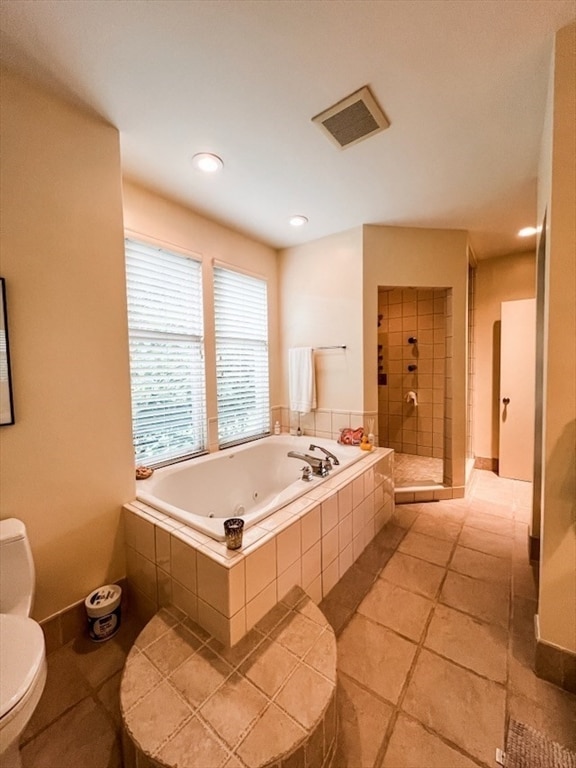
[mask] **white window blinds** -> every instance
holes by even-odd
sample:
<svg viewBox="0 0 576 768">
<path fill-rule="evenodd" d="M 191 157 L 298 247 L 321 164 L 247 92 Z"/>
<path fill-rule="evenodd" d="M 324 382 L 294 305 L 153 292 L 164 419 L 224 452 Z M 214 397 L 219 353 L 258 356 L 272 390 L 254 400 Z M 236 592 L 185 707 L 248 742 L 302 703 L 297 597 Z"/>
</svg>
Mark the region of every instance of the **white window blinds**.
<svg viewBox="0 0 576 768">
<path fill-rule="evenodd" d="M 205 369 L 204 359 L 201 263 L 193 259 L 132 240 L 126 240 L 127 289 L 131 376 L 133 431 L 137 462 L 157 463 L 201 452 L 206 450 Z"/>
<path fill-rule="evenodd" d="M 270 430 L 268 353 L 268 326 L 267 283 L 263 280 L 221 267 L 214 267 L 214 295 L 218 428 L 219 443 L 221 447 L 267 434 Z"/>
</svg>

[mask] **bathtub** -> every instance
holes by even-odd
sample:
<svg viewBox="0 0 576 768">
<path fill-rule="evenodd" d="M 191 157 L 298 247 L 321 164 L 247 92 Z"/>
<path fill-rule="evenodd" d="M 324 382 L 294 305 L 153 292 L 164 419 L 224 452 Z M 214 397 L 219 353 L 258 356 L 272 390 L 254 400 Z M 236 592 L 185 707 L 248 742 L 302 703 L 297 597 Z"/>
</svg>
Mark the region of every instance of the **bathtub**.
<svg viewBox="0 0 576 768">
<path fill-rule="evenodd" d="M 176 520 L 219 541 L 224 541 L 223 520 L 233 517 L 242 517 L 246 530 L 340 472 L 369 454 L 355 446 L 340 445 L 335 441 L 317 437 L 280 435 L 268 437 L 214 454 L 189 460 L 159 469 L 148 479 L 137 481 L 137 499 Z M 307 465 L 304 461 L 286 456 L 290 450 L 325 458 L 320 450 L 308 450 L 311 444 L 323 447 L 335 455 L 340 461 L 325 478 L 313 476 L 310 481 L 302 481 L 302 467 Z"/>
</svg>

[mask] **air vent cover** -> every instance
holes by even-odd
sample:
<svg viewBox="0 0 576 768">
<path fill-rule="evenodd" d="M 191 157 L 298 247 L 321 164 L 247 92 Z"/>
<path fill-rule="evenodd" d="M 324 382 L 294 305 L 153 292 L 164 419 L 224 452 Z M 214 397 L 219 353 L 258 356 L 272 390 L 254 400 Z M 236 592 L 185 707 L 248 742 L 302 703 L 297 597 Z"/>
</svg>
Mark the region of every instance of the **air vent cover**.
<svg viewBox="0 0 576 768">
<path fill-rule="evenodd" d="M 389 122 L 373 96 L 367 85 L 318 115 L 312 119 L 331 139 L 339 148 L 347 148 L 389 127 Z"/>
</svg>

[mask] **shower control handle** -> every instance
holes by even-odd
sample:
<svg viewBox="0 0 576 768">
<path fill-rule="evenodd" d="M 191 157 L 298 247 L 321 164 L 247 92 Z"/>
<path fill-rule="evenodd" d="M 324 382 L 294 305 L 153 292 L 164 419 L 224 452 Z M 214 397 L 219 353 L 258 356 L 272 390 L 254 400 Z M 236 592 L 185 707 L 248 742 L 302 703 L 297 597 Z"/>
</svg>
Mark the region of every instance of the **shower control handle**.
<svg viewBox="0 0 576 768">
<path fill-rule="evenodd" d="M 502 400 L 503 403 L 506 407 L 510 402 L 510 398 L 508 397 L 504 397 Z"/>
</svg>

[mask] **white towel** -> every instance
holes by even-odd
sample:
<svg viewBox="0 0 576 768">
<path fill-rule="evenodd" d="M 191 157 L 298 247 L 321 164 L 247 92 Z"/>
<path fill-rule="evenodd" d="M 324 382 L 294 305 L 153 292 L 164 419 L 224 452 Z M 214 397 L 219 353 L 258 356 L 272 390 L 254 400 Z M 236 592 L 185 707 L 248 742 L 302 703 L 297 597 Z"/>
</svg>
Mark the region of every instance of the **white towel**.
<svg viewBox="0 0 576 768">
<path fill-rule="evenodd" d="M 313 348 L 308 347 L 289 348 L 289 388 L 290 410 L 305 414 L 316 408 L 316 392 Z"/>
</svg>

